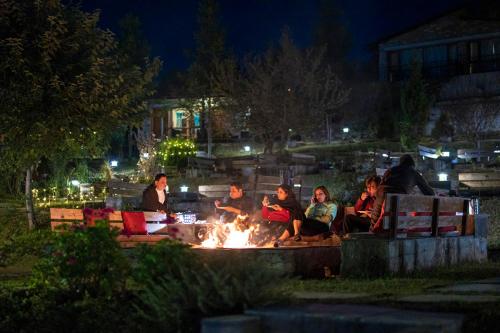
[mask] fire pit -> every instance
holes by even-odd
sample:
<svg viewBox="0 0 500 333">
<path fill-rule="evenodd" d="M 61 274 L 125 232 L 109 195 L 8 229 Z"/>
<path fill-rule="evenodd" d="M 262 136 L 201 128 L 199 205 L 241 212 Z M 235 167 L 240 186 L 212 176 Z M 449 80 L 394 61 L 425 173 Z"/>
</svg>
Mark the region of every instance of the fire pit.
<svg viewBox="0 0 500 333">
<path fill-rule="evenodd" d="M 285 242 L 285 246 L 277 248 L 273 247 L 272 237 L 280 234 L 282 230 L 275 230 L 265 223 L 250 223 L 246 217 L 240 216 L 231 223 L 213 223 L 208 229 L 204 239 L 199 246 L 194 247 L 195 251 L 202 257 L 206 256 L 212 258 L 220 257 L 246 261 L 258 260 L 266 263 L 284 275 L 299 275 L 305 277 L 323 277 L 338 274 L 340 266 L 340 240 L 336 237 L 321 241 L 311 242 Z"/>
<path fill-rule="evenodd" d="M 212 248 L 194 247 L 194 250 L 200 257 L 210 259 L 232 259 L 246 261 L 252 261 L 259 260 L 266 263 L 270 267 L 277 270 L 284 276 L 300 276 L 306 278 L 320 278 L 338 274 L 340 270 L 340 246 L 312 246 L 303 245 L 299 246 L 288 246 L 277 248 L 262 247 L 244 248 Z"/>
</svg>

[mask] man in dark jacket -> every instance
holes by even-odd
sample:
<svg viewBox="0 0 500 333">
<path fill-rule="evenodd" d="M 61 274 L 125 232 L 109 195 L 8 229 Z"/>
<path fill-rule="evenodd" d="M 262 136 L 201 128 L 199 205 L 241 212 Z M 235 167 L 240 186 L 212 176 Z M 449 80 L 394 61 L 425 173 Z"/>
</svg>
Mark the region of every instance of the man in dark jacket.
<svg viewBox="0 0 500 333">
<path fill-rule="evenodd" d="M 410 155 L 406 154 L 401 156 L 399 165 L 391 168 L 387 170 L 382 179 L 382 181 L 377 191 L 376 198 L 371 216 L 372 226 L 378 221 L 386 193 L 398 193 L 407 194 L 411 192 L 414 186 L 417 186 L 424 195 L 434 195 L 435 193 L 433 189 L 432 189 L 422 175 L 415 170 L 415 163 L 413 159 Z"/>
<path fill-rule="evenodd" d="M 218 210 L 222 212 L 221 217 L 223 222 L 233 222 L 238 215 L 244 216 L 245 215 L 252 215 L 254 208 L 254 204 L 251 198 L 244 195 L 242 183 L 234 182 L 230 184 L 229 197 L 225 197 L 223 201 L 217 200 L 214 202 L 215 206 Z"/>
<path fill-rule="evenodd" d="M 167 178 L 165 174 L 161 173 L 155 176 L 154 183 L 150 185 L 144 190 L 142 200 L 142 209 L 145 211 L 152 211 L 159 212 L 165 214 L 170 213 L 168 206 L 168 199 L 166 190 L 167 182 Z"/>
</svg>

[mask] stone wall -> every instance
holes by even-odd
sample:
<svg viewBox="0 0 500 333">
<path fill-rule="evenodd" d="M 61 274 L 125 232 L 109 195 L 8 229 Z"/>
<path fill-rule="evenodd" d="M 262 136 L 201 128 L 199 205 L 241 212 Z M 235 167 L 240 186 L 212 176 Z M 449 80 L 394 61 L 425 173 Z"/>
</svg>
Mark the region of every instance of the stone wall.
<svg viewBox="0 0 500 333">
<path fill-rule="evenodd" d="M 195 252 L 199 256 L 206 262 L 222 262 L 216 259 L 230 260 L 253 261 L 257 260 L 268 266 L 276 270 L 283 276 L 298 276 L 310 278 L 323 278 L 325 275 L 325 267 L 327 267 L 332 274 L 338 274 L 340 265 L 340 246 L 315 246 L 313 247 L 291 247 L 269 248 L 253 248 L 231 249 L 216 249 L 194 248 Z"/>
<path fill-rule="evenodd" d="M 426 237 L 388 240 L 390 239 L 371 238 L 344 240 L 341 247 L 341 265 L 340 272 L 342 276 L 379 276 L 394 273 L 406 273 L 418 270 L 422 270 L 468 262 L 479 262 L 487 260 L 487 228 L 487 215 L 475 215 L 475 222 L 476 226 L 475 235 L 452 237 Z"/>
</svg>

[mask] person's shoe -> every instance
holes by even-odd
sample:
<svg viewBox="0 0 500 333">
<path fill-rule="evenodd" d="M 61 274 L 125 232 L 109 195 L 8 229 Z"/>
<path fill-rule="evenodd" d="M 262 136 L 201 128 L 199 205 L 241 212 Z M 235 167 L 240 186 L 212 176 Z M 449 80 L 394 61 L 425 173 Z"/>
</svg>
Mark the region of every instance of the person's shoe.
<svg viewBox="0 0 500 333">
<path fill-rule="evenodd" d="M 296 234 L 293 239 L 295 241 L 300 241 L 302 239 L 300 234 Z"/>
<path fill-rule="evenodd" d="M 275 241 L 273 245 L 273 247 L 277 248 L 278 247 L 282 246 L 283 242 L 283 241 L 278 239 L 278 240 Z"/>
</svg>

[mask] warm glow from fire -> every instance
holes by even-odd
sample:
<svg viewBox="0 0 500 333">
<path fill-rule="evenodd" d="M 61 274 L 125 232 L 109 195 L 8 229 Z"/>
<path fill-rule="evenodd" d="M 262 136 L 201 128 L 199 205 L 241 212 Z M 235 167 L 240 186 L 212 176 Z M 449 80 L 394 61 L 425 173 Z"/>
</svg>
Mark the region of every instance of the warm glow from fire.
<svg viewBox="0 0 500 333">
<path fill-rule="evenodd" d="M 221 247 L 228 248 L 238 248 L 257 247 L 252 241 L 253 235 L 259 230 L 258 226 L 246 226 L 245 221 L 249 216 L 238 216 L 235 221 L 228 223 L 214 223 L 213 228 L 208 232 L 207 237 L 201 244 L 202 247 L 211 248 Z"/>
</svg>

